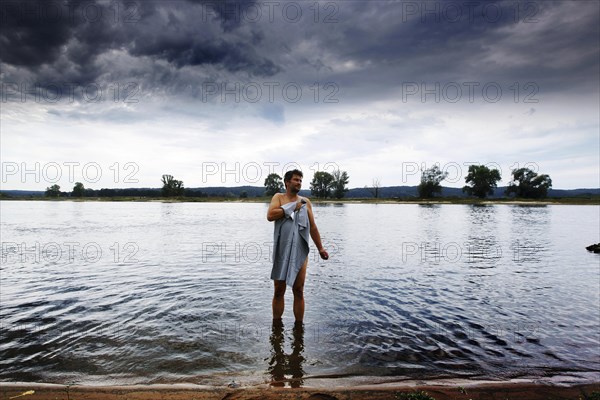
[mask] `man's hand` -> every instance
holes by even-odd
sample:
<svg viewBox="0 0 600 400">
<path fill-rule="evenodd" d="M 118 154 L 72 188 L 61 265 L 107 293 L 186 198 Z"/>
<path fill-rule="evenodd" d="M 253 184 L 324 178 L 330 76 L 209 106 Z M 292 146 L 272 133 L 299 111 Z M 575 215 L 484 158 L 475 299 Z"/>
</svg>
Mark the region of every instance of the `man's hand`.
<svg viewBox="0 0 600 400">
<path fill-rule="evenodd" d="M 319 252 L 320 257 L 324 260 L 328 260 L 329 256 L 327 252 L 323 247 Z"/>
</svg>

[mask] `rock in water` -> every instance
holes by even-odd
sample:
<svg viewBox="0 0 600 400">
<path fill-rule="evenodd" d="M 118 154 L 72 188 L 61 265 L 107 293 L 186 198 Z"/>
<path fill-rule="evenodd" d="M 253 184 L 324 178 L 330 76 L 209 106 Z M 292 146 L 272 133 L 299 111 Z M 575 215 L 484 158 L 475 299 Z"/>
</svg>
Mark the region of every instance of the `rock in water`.
<svg viewBox="0 0 600 400">
<path fill-rule="evenodd" d="M 239 388 L 240 386 L 240 384 L 234 381 L 231 381 L 228 385 L 229 388 Z"/>
<path fill-rule="evenodd" d="M 586 250 L 596 253 L 600 253 L 600 243 L 596 244 L 593 244 L 589 246 L 586 247 Z"/>
</svg>

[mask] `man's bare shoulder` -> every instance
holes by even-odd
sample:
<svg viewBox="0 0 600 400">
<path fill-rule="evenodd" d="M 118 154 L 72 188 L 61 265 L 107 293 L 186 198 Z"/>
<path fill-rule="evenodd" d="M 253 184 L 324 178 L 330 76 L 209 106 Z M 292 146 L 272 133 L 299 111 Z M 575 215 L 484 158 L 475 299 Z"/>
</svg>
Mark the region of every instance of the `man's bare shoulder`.
<svg viewBox="0 0 600 400">
<path fill-rule="evenodd" d="M 287 198 L 285 193 L 275 193 L 272 198 L 271 202 L 272 204 L 274 203 L 278 205 L 276 206 L 282 206 L 289 202 L 288 198 Z"/>
</svg>

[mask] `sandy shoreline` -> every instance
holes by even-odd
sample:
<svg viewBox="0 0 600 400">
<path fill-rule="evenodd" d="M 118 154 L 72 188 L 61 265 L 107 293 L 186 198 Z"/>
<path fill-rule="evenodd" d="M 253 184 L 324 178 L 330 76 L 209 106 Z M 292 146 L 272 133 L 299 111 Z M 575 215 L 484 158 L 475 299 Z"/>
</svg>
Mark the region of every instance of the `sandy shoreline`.
<svg viewBox="0 0 600 400">
<path fill-rule="evenodd" d="M 307 387 L 299 388 L 277 388 L 266 384 L 254 387 L 235 388 L 202 386 L 190 384 L 168 385 L 96 386 L 86 386 L 33 383 L 0 383 L 0 400 L 18 399 L 27 400 L 153 400 L 159 399 L 178 400 L 272 400 L 276 399 L 293 400 L 362 400 L 413 399 L 407 395 L 423 391 L 429 396 L 416 399 L 455 400 L 492 400 L 496 399 L 509 400 L 600 399 L 600 382 L 592 383 L 555 384 L 547 382 L 514 379 L 509 381 L 464 381 L 450 380 L 431 383 L 415 381 L 393 384 L 322 388 Z"/>
</svg>

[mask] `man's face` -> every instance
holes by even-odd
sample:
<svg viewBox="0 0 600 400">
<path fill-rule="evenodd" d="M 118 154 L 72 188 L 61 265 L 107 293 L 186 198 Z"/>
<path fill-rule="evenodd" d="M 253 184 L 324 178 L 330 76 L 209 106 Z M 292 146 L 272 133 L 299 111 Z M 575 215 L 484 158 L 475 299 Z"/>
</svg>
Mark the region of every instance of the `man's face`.
<svg viewBox="0 0 600 400">
<path fill-rule="evenodd" d="M 288 184 L 292 193 L 297 193 L 300 191 L 302 183 L 302 179 L 303 178 L 298 175 L 293 175 L 291 179 Z"/>
</svg>

